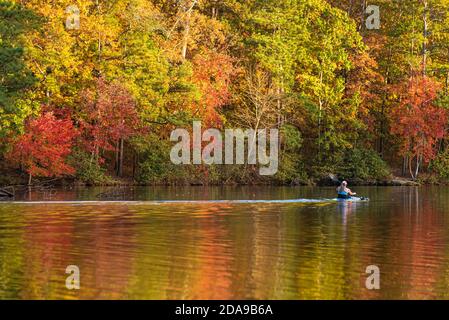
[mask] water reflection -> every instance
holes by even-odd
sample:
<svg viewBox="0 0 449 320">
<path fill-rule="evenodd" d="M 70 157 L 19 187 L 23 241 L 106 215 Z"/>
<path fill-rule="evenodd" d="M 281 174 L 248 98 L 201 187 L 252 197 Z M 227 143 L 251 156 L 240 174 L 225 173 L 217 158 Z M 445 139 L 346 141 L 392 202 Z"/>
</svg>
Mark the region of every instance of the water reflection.
<svg viewBox="0 0 449 320">
<path fill-rule="evenodd" d="M 213 203 L 206 204 L 112 205 L 80 205 L 58 204 L 36 205 L 0 204 L 0 298 L 29 299 L 245 299 L 336 299 L 448 298 L 449 281 L 449 232 L 448 223 L 449 189 L 387 188 L 366 188 L 358 191 L 373 199 L 369 203 L 307 204 L 295 203 L 249 204 Z M 312 195 L 326 198 L 331 196 L 332 189 L 282 189 L 266 189 L 259 197 L 276 199 Z M 79 266 L 81 273 L 81 291 L 70 291 L 65 288 L 65 267 L 72 264 Z M 381 273 L 381 290 L 366 290 L 365 285 L 365 267 L 373 264 L 379 266 Z M 210 193 L 202 196 L 196 191 L 189 191 L 196 199 L 212 197 Z M 228 190 L 225 196 L 235 199 L 238 195 Z M 223 196 L 223 191 L 211 190 L 213 196 Z M 252 197 L 250 189 L 240 195 Z"/>
</svg>

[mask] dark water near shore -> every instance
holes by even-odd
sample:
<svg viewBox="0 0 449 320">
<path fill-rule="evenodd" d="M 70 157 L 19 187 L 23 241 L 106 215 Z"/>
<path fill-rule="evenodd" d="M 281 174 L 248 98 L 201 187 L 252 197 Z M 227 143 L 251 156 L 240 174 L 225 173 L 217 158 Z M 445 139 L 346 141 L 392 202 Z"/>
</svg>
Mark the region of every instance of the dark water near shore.
<svg viewBox="0 0 449 320">
<path fill-rule="evenodd" d="M 286 199 L 306 198 L 311 199 L 331 198 L 335 196 L 332 188 L 243 187 L 152 188 L 116 189 L 85 188 L 62 190 L 35 190 L 31 194 L 18 195 L 17 200 L 35 201 L 116 200 L 112 203 L 0 203 L 0 298 L 5 299 L 237 299 L 422 299 L 449 298 L 449 187 L 381 187 L 357 188 L 358 194 L 370 197 L 371 201 L 366 203 L 339 203 L 328 201 L 313 203 L 221 203 L 215 202 L 166 204 L 147 202 L 128 202 L 120 200 L 145 201 L 161 200 Z M 65 286 L 67 265 L 78 265 L 81 273 L 81 289 L 69 291 Z M 367 290 L 365 267 L 376 264 L 381 271 L 380 290 Z"/>
</svg>

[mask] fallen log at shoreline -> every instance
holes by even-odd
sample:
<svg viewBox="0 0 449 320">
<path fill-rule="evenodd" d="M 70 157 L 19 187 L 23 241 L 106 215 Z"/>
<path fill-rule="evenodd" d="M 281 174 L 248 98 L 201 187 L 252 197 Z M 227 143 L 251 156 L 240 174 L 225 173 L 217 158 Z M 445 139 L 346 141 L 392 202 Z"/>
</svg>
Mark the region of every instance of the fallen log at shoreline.
<svg viewBox="0 0 449 320">
<path fill-rule="evenodd" d="M 0 197 L 5 198 L 5 197 L 10 198 L 14 197 L 14 188 L 12 187 L 7 187 L 5 188 L 0 188 Z"/>
</svg>

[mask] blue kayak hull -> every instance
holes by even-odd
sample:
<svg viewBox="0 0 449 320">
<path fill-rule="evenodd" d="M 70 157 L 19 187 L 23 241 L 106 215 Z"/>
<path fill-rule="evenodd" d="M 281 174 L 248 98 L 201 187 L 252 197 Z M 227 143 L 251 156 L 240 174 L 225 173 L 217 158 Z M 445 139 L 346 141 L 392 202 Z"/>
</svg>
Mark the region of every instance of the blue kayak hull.
<svg viewBox="0 0 449 320">
<path fill-rule="evenodd" d="M 336 198 L 337 201 L 346 202 L 365 202 L 369 201 L 369 199 L 364 197 L 353 197 L 346 199 L 340 198 Z"/>
</svg>

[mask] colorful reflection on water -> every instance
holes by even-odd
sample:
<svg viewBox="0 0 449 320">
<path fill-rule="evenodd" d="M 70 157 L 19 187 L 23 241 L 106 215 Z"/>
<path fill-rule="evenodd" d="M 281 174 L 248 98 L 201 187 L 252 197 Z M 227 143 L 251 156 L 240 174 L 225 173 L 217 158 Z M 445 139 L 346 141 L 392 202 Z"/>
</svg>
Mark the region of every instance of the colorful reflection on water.
<svg viewBox="0 0 449 320">
<path fill-rule="evenodd" d="M 304 204 L 300 203 L 246 204 L 223 203 L 185 204 L 138 204 L 116 203 L 98 205 L 92 204 L 16 204 L 0 203 L 0 299 L 262 299 L 430 299 L 449 298 L 449 188 L 382 188 L 359 188 L 358 193 L 371 197 L 369 203 L 326 203 Z M 130 200 L 179 199 L 276 199 L 331 197 L 334 190 L 326 188 L 221 188 L 157 189 L 141 188 L 133 191 Z M 74 191 L 57 191 L 55 200 L 94 200 L 97 189 L 82 189 Z M 376 264 L 381 269 L 381 290 L 365 289 L 365 267 Z M 65 286 L 67 265 L 78 265 L 81 271 L 81 289 L 70 291 Z"/>
</svg>

